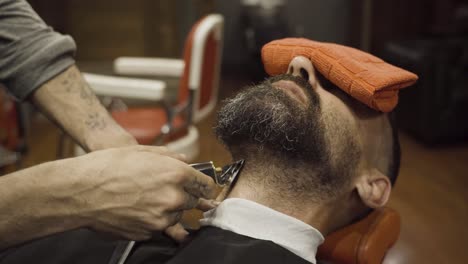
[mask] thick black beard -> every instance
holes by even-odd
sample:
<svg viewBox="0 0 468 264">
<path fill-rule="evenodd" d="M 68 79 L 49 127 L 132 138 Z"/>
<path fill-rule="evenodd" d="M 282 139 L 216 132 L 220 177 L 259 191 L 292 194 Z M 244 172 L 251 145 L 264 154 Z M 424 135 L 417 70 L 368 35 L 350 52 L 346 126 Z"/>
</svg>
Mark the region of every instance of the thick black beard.
<svg viewBox="0 0 468 264">
<path fill-rule="evenodd" d="M 220 141 L 224 143 L 232 153 L 244 152 L 247 147 L 251 152 L 253 148 L 262 151 L 267 151 L 284 158 L 290 158 L 314 164 L 325 162 L 329 157 L 324 136 L 324 128 L 320 116 L 320 99 L 308 82 L 301 78 L 290 75 L 282 75 L 268 79 L 260 84 L 246 89 L 233 98 L 227 100 L 222 108 L 218 113 L 217 123 L 215 131 Z M 281 80 L 291 80 L 303 88 L 309 99 L 308 107 L 303 106 L 284 92 L 272 86 L 272 83 Z"/>
</svg>

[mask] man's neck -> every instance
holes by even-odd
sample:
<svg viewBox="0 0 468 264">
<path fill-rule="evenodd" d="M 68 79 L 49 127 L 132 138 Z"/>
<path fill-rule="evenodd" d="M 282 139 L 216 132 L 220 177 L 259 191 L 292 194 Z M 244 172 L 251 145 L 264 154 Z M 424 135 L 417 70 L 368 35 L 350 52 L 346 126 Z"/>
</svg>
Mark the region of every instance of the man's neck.
<svg viewBox="0 0 468 264">
<path fill-rule="evenodd" d="M 295 218 L 319 230 L 323 234 L 329 233 L 330 228 L 329 224 L 331 221 L 331 211 L 329 206 L 307 200 L 296 201 L 295 199 L 290 199 L 282 193 L 271 191 L 273 190 L 264 190 L 264 186 L 254 186 L 250 183 L 246 184 L 240 179 L 229 193 L 226 198 L 240 198 L 252 201 L 263 205 L 277 211 Z"/>
</svg>

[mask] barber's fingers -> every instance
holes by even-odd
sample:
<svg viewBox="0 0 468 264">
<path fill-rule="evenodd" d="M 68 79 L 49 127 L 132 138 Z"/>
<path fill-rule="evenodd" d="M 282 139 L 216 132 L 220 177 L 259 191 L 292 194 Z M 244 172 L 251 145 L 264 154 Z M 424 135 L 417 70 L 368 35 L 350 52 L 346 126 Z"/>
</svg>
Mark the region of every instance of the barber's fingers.
<svg viewBox="0 0 468 264">
<path fill-rule="evenodd" d="M 209 200 L 201 198 L 199 199 L 193 196 L 189 195 L 190 196 L 189 201 L 185 204 L 191 208 L 197 207 L 196 208 L 203 211 L 207 211 L 213 209 L 218 206 L 220 202 L 213 200 Z M 175 240 L 179 242 L 184 242 L 188 238 L 189 234 L 185 229 L 180 223 L 176 223 L 176 224 L 165 229 L 165 233 L 169 236 Z M 180 219 L 184 211 L 178 211 L 174 219 Z M 195 204 L 197 206 L 192 206 Z"/>
<path fill-rule="evenodd" d="M 201 198 L 211 199 L 215 197 L 217 192 L 217 186 L 212 178 L 188 166 L 187 171 L 188 177 L 186 181 L 183 185 L 186 192 L 195 196 Z"/>
<path fill-rule="evenodd" d="M 206 211 L 216 208 L 220 203 L 219 201 L 211 200 L 200 198 L 196 207 L 198 209 L 205 212 Z"/>
<path fill-rule="evenodd" d="M 170 217 L 171 223 L 169 226 L 172 226 L 173 224 L 178 223 L 181 219 L 183 215 L 183 211 L 181 210 L 177 210 L 179 211 L 176 211 L 170 214 L 169 219 Z"/>
<path fill-rule="evenodd" d="M 185 193 L 185 197 L 186 196 L 185 200 L 181 206 L 176 209 L 179 210 L 188 210 L 196 208 L 203 211 L 207 211 L 216 208 L 219 204 L 220 202 L 214 200 L 208 199 L 199 198 L 188 193 Z"/>
<path fill-rule="evenodd" d="M 206 175 L 194 169 L 185 163 L 185 155 L 172 152 L 166 147 L 162 147 L 146 146 L 140 145 L 134 147 L 141 151 L 145 151 L 167 156 L 184 162 L 176 166 L 180 169 L 184 171 L 181 172 L 185 175 L 183 185 L 185 191 L 197 197 L 211 199 L 216 195 L 217 191 L 217 187 L 213 179 Z"/>
<path fill-rule="evenodd" d="M 219 203 L 225 199 L 228 195 L 231 189 L 231 187 L 229 186 L 225 186 L 218 194 L 216 198 L 215 197 L 215 201 Z"/>
<path fill-rule="evenodd" d="M 185 154 L 176 153 L 172 151 L 168 148 L 164 146 L 153 146 L 139 145 L 137 146 L 133 146 L 129 148 L 134 148 L 138 151 L 146 152 L 150 152 L 156 154 L 167 156 L 187 163 L 187 159 Z"/>
<path fill-rule="evenodd" d="M 186 240 L 189 234 L 180 223 L 176 223 L 176 224 L 165 229 L 164 232 L 170 237 L 178 242 L 182 242 Z"/>
<path fill-rule="evenodd" d="M 199 203 L 199 198 L 189 193 L 185 192 L 185 199 L 179 208 L 176 209 L 181 210 L 189 210 L 195 208 L 196 208 Z"/>
</svg>

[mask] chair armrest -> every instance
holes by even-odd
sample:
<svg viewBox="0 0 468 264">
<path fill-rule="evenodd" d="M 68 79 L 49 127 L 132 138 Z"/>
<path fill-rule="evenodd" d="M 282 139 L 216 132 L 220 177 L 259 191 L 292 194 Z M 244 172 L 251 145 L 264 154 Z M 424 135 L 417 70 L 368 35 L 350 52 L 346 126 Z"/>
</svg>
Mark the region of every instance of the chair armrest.
<svg viewBox="0 0 468 264">
<path fill-rule="evenodd" d="M 2 167 L 16 163 L 20 158 L 20 157 L 19 153 L 11 151 L 7 149 L 0 145 L 0 168 L 2 168 Z"/>
<path fill-rule="evenodd" d="M 183 60 L 179 59 L 159 58 L 149 58 L 127 57 L 120 57 L 114 60 L 114 72 L 118 74 L 127 75 L 154 76 L 167 76 L 180 77 L 183 72 L 185 64 Z"/>
<path fill-rule="evenodd" d="M 83 78 L 87 81 L 91 88 L 97 95 L 135 99 L 160 101 L 163 100 L 165 95 L 166 83 L 161 81 L 153 80 L 119 77 L 110 76 L 86 73 L 83 73 Z"/>
</svg>

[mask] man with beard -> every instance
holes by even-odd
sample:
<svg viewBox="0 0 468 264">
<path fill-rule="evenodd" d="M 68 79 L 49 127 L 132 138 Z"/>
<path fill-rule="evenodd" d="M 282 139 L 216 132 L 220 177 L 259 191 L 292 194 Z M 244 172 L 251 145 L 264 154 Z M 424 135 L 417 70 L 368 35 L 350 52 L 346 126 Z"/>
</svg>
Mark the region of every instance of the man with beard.
<svg viewBox="0 0 468 264">
<path fill-rule="evenodd" d="M 307 263 L 316 263 L 315 257 L 317 249 L 327 234 L 366 215 L 374 208 L 382 207 L 387 201 L 398 172 L 400 156 L 397 134 L 388 114 L 378 112 L 353 99 L 315 72 L 310 60 L 293 60 L 290 66 L 289 74 L 273 77 L 260 84 L 250 87 L 228 100 L 218 114 L 215 131 L 220 141 L 224 143 L 234 160 L 245 159 L 245 165 L 236 182 L 219 200 L 223 200 L 217 208 L 207 212 L 201 222 L 202 227 L 192 235 L 191 240 L 180 246 L 160 235 L 154 236 L 152 240 L 137 244 L 125 263 Z M 25 245 L 37 253 L 42 249 L 58 248 L 62 252 L 69 252 L 68 256 L 40 258 L 46 263 L 70 262 L 70 257 L 77 263 L 100 263 L 108 258 L 114 264 L 121 256 L 122 251 L 115 250 L 113 245 L 96 236 L 92 241 L 82 240 L 82 247 L 68 248 L 69 240 L 80 241 L 80 237 L 64 234 L 35 245 Z"/>
<path fill-rule="evenodd" d="M 385 205 L 398 173 L 400 158 L 399 142 L 395 128 L 388 115 L 371 109 L 352 98 L 330 83 L 315 71 L 310 61 L 305 59 L 296 59 L 291 62 L 288 74 L 272 77 L 260 84 L 247 88 L 226 102 L 219 112 L 215 129 L 218 138 L 229 150 L 234 160 L 245 159 L 245 165 L 235 184 L 219 198 L 223 202 L 216 208 L 206 213 L 201 221 L 202 228 L 193 235 L 192 240 L 169 254 L 166 247 L 162 250 L 160 241 L 140 245 L 129 258 L 128 263 L 142 263 L 149 259 L 156 263 L 180 264 L 185 263 L 317 263 L 315 257 L 318 248 L 327 234 L 365 216 L 373 209 Z M 160 261 L 165 252 L 168 262 Z"/>
<path fill-rule="evenodd" d="M 193 240 L 167 263 L 185 263 L 189 259 L 194 263 L 316 263 L 315 254 L 325 235 L 366 215 L 374 208 L 382 207 L 388 200 L 391 188 L 398 174 L 400 155 L 399 143 L 396 131 L 388 115 L 376 111 L 353 99 L 315 72 L 311 62 L 305 58 L 291 61 L 288 74 L 271 78 L 260 84 L 248 88 L 227 101 L 219 113 L 215 130 L 220 141 L 224 143 L 234 160 L 245 159 L 245 167 L 224 201 L 215 209 L 205 213 L 205 218 L 201 220 L 202 227 Z"/>
</svg>

